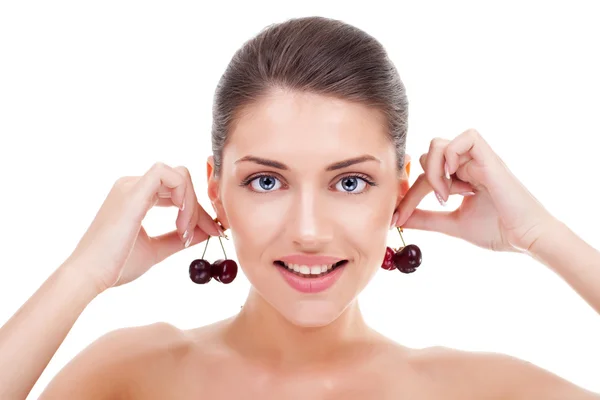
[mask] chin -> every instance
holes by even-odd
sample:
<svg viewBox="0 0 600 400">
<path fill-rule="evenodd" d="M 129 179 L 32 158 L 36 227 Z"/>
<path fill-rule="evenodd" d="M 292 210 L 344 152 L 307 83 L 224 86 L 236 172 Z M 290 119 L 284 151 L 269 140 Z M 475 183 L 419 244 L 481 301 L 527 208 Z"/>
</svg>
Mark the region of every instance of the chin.
<svg viewBox="0 0 600 400">
<path fill-rule="evenodd" d="M 303 299 L 284 305 L 281 304 L 273 305 L 291 324 L 301 327 L 308 328 L 315 328 L 327 326 L 335 321 L 343 312 L 347 308 L 348 304 L 342 305 L 332 299 Z"/>
<path fill-rule="evenodd" d="M 307 328 L 317 328 L 329 325 L 336 321 L 345 311 L 354 300 L 353 293 L 355 292 L 342 287 L 332 288 L 333 290 L 317 294 L 291 293 L 289 288 L 284 283 L 279 285 L 266 285 L 265 290 L 260 292 L 263 299 L 278 313 L 291 324 L 298 327 Z"/>
</svg>

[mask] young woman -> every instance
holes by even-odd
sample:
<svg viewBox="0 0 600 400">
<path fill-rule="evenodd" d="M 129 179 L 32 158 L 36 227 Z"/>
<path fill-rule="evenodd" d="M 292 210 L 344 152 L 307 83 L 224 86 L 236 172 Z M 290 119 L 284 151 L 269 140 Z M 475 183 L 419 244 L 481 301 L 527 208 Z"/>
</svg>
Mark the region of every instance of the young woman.
<svg viewBox="0 0 600 400">
<path fill-rule="evenodd" d="M 528 192 L 476 130 L 466 130 L 450 140 L 435 138 L 419 161 L 425 172 L 409 187 L 410 158 L 406 153 L 408 104 L 402 80 L 380 44 L 369 35 L 343 22 L 321 18 L 300 18 L 269 27 L 247 43 L 234 55 L 218 86 L 214 103 L 213 154 L 207 161 L 208 193 L 220 225 L 231 232 L 239 264 L 253 286 L 244 306 L 238 315 L 206 327 L 183 331 L 164 323 L 118 330 L 105 335 L 85 349 L 58 374 L 43 393 L 41 399 L 291 399 L 600 399 L 600 395 L 588 392 L 540 368 L 505 355 L 465 352 L 446 348 L 410 349 L 375 332 L 363 320 L 356 298 L 387 259 L 386 239 L 390 228 L 399 227 L 439 231 L 494 251 L 519 252 L 539 260 L 561 276 L 600 313 L 600 254 L 554 217 Z M 156 163 L 143 176 L 119 178 L 75 251 L 0 330 L 0 398 L 24 399 L 87 304 L 105 290 L 129 283 L 172 254 L 223 233 L 218 223 L 198 204 L 188 169 Z M 179 206 L 176 232 L 149 238 L 140 224 L 150 207 Z M 418 210 L 418 203 L 433 190 L 443 203 L 451 195 L 465 196 L 460 207 L 449 214 Z M 414 249 L 415 263 L 418 268 L 418 249 Z"/>
</svg>

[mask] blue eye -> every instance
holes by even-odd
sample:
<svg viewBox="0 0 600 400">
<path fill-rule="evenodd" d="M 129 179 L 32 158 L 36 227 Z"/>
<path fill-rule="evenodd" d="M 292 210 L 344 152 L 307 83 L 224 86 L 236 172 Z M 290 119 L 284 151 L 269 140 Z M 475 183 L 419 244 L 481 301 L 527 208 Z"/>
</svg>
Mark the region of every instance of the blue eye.
<svg viewBox="0 0 600 400">
<path fill-rule="evenodd" d="M 347 176 L 340 179 L 336 185 L 336 189 L 339 189 L 344 192 L 350 194 L 358 194 L 362 193 L 368 184 L 372 185 L 373 183 L 365 181 L 367 179 L 357 176 Z M 359 190 L 355 189 L 359 188 Z"/>
<path fill-rule="evenodd" d="M 253 178 L 249 183 L 252 187 L 254 191 L 261 192 L 267 192 L 272 190 L 276 185 L 278 181 L 280 186 L 275 189 L 277 189 L 282 185 L 274 176 L 268 175 L 263 175 Z"/>
</svg>

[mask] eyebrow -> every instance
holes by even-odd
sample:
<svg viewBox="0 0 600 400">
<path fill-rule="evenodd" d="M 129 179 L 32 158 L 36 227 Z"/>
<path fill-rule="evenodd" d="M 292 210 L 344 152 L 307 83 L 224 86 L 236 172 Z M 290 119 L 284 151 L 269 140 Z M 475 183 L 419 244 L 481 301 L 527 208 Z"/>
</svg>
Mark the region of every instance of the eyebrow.
<svg viewBox="0 0 600 400">
<path fill-rule="evenodd" d="M 337 162 L 333 163 L 326 167 L 326 171 L 332 171 L 345 168 L 352 165 L 368 161 L 375 161 L 380 163 L 380 160 L 375 157 L 371 155 L 366 154 L 360 156 L 351 158 Z M 291 169 L 286 165 L 277 161 L 254 156 L 249 155 L 239 159 L 234 163 L 236 164 L 240 162 L 253 162 L 262 165 L 272 167 L 277 169 L 286 170 Z"/>
</svg>

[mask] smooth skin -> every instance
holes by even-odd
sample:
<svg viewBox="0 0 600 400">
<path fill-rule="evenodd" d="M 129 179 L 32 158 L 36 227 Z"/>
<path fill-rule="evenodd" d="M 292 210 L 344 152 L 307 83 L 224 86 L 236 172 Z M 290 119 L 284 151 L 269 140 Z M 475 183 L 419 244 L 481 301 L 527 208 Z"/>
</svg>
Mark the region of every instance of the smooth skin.
<svg viewBox="0 0 600 400">
<path fill-rule="evenodd" d="M 600 397 L 532 364 L 501 354 L 466 352 L 444 348 L 410 349 L 380 335 L 365 324 L 356 297 L 380 268 L 390 226 L 427 230 L 457 237 L 488 250 L 522 252 L 554 270 L 600 314 L 600 253 L 550 214 L 513 175 L 476 130 L 467 130 L 452 140 L 432 139 L 429 151 L 419 158 L 424 173 L 409 187 L 410 157 L 398 178 L 394 150 L 386 138 L 381 114 L 361 105 L 311 94 L 277 91 L 246 110 L 233 132 L 224 153 L 222 177 L 214 179 L 212 156 L 208 161 L 208 193 L 220 221 L 232 233 L 241 268 L 253 287 L 240 314 L 212 325 L 184 331 L 165 323 L 116 330 L 99 338 L 68 363 L 49 384 L 40 399 L 163 399 L 167 398 L 358 399 L 600 399 Z M 97 296 L 109 289 L 132 281 L 174 253 L 219 234 L 218 226 L 199 204 L 187 168 L 156 163 L 144 176 L 119 178 L 74 252 L 0 330 L 0 399 L 25 399 L 82 311 Z M 350 260 L 341 279 L 327 293 L 311 297 L 294 291 L 283 282 L 272 261 L 291 252 L 336 255 Z M 141 223 L 149 209 L 155 206 L 180 207 L 175 230 L 155 238 L 147 237 Z M 445 201 L 449 195 L 473 191 L 454 212 L 436 212 L 417 209 L 419 202 L 433 190 Z M 356 195 L 345 194 L 340 181 L 357 174 L 377 183 L 372 187 L 360 178 Z M 240 186 L 241 180 L 265 173 L 278 182 L 272 190 L 263 189 L 256 178 L 247 186 Z M 376 159 L 328 171 L 330 163 L 366 154 Z M 274 160 L 287 165 L 287 170 L 240 159 L 248 155 Z"/>
</svg>

